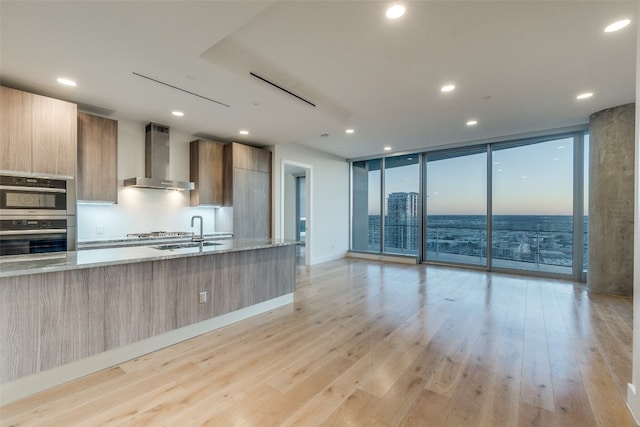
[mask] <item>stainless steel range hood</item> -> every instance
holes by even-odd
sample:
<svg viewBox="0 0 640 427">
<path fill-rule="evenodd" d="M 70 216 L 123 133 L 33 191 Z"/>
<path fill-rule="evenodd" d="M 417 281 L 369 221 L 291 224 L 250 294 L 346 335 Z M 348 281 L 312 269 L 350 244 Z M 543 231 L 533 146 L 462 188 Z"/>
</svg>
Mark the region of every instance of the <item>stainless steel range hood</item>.
<svg viewBox="0 0 640 427">
<path fill-rule="evenodd" d="M 150 123 L 146 125 L 145 134 L 145 177 L 135 177 L 124 180 L 124 187 L 133 187 L 159 189 L 168 189 L 184 191 L 187 190 L 192 190 L 196 187 L 193 182 L 174 181 L 169 178 L 169 127 L 164 125 L 154 123 Z"/>
</svg>

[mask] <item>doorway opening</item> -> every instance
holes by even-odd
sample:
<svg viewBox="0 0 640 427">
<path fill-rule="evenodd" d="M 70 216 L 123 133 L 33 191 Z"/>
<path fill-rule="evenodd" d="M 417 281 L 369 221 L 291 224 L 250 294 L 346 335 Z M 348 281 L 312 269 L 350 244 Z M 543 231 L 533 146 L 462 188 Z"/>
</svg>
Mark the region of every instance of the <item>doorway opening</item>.
<svg viewBox="0 0 640 427">
<path fill-rule="evenodd" d="M 310 215 L 311 211 L 311 166 L 304 164 L 287 160 L 283 160 L 282 179 L 281 233 L 281 238 L 298 241 L 296 259 L 298 265 L 310 265 L 311 243 L 310 239 L 311 221 Z"/>
</svg>

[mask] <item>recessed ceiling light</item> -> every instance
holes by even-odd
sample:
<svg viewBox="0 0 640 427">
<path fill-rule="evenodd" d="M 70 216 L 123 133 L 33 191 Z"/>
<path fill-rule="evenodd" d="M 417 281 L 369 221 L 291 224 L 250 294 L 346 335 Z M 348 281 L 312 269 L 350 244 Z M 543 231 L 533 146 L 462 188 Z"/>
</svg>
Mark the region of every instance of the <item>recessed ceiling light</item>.
<svg viewBox="0 0 640 427">
<path fill-rule="evenodd" d="M 441 92 L 450 92 L 454 90 L 455 89 L 455 85 L 451 84 L 448 84 L 441 87 Z"/>
<path fill-rule="evenodd" d="M 384 151 L 389 151 L 393 148 L 390 146 L 385 146 L 384 149 Z"/>
<path fill-rule="evenodd" d="M 397 4 L 392 6 L 387 9 L 386 14 L 387 18 L 392 19 L 396 19 L 404 15 L 406 10 L 406 9 L 403 5 L 399 5 Z"/>
<path fill-rule="evenodd" d="M 478 124 L 478 121 L 473 119 L 472 120 L 468 120 L 466 123 L 467 126 L 474 126 Z"/>
<path fill-rule="evenodd" d="M 75 81 L 65 78 L 59 78 L 58 77 L 57 82 L 64 85 L 73 87 L 77 86 Z"/>
<path fill-rule="evenodd" d="M 631 21 L 629 20 L 631 19 L 625 19 L 613 23 L 607 26 L 604 30 L 605 33 L 614 32 L 619 30 L 629 25 Z"/>
<path fill-rule="evenodd" d="M 248 135 L 249 133 L 249 131 L 245 130 L 241 130 L 238 132 L 242 135 Z"/>
<path fill-rule="evenodd" d="M 580 94 L 579 95 L 575 97 L 577 98 L 575 99 L 580 100 L 589 98 L 593 96 L 593 94 L 592 92 L 589 92 Z"/>
<path fill-rule="evenodd" d="M 173 110 L 172 115 L 179 117 L 183 117 L 184 115 L 185 114 L 181 111 L 174 111 Z"/>
<path fill-rule="evenodd" d="M 347 129 L 344 131 L 348 134 L 352 134 L 354 133 L 354 129 Z"/>
</svg>

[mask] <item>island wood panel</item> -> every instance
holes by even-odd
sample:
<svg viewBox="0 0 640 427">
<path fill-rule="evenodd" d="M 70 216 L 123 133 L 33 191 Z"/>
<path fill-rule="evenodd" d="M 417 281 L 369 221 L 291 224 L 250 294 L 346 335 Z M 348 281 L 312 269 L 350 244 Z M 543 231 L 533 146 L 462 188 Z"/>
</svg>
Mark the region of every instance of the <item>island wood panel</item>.
<svg viewBox="0 0 640 427">
<path fill-rule="evenodd" d="M 0 86 L 0 138 L 0 169 L 18 171 L 32 172 L 32 105 L 33 95 L 28 93 L 10 88 Z"/>
<path fill-rule="evenodd" d="M 237 290 L 240 282 L 240 272 L 243 267 L 240 263 L 240 258 L 233 253 L 226 253 L 218 256 L 213 260 L 217 265 L 213 270 L 213 286 L 211 298 L 211 308 L 213 316 L 220 314 L 237 310 L 243 307 L 241 297 Z"/>
<path fill-rule="evenodd" d="M 39 371 L 40 365 L 38 356 L 39 334 L 39 311 L 38 306 L 40 289 L 37 283 L 30 277 L 28 281 L 21 277 L 2 278 L 0 285 L 0 326 L 2 330 L 0 337 L 0 351 L 2 352 L 0 374 L 0 383 L 1 383 Z"/>
<path fill-rule="evenodd" d="M 212 284 L 208 277 L 211 275 L 211 267 L 213 267 L 213 261 L 210 256 L 202 256 L 179 260 L 181 262 L 176 270 L 171 272 L 176 275 L 177 283 L 177 300 L 176 305 L 177 327 L 183 327 L 207 319 L 211 317 L 210 302 Z M 207 292 L 207 298 L 206 302 L 199 304 L 199 292 Z"/>
<path fill-rule="evenodd" d="M 78 163 L 77 199 L 80 200 L 117 202 L 117 139 L 118 121 L 85 113 L 79 111 L 77 115 L 78 151 L 77 159 Z"/>
<path fill-rule="evenodd" d="M 3 355 L 0 361 L 0 382 L 5 382 L 128 344 L 293 292 L 295 285 L 295 245 L 286 246 L 101 267 L 0 278 L 0 346 Z M 198 303 L 199 291 L 207 291 L 207 303 Z"/>
<path fill-rule="evenodd" d="M 64 273 L 62 321 L 61 325 L 65 330 L 63 345 L 66 349 L 65 363 L 76 360 L 105 351 L 104 327 L 105 321 L 105 288 L 103 279 L 106 273 L 106 267 L 89 269 L 73 270 Z"/>
<path fill-rule="evenodd" d="M 36 173 L 45 173 L 72 176 L 76 177 L 77 141 L 77 106 L 74 104 L 38 95 L 33 95 L 32 126 L 33 147 L 32 156 L 32 170 Z"/>
<path fill-rule="evenodd" d="M 153 278 L 152 262 L 141 262 L 143 263 L 126 264 L 104 269 L 104 275 L 103 283 L 105 287 L 105 324 L 104 328 L 105 340 L 105 346 L 107 350 L 119 347 L 151 336 L 152 324 L 151 296 L 157 288 Z"/>
<path fill-rule="evenodd" d="M 178 296 L 179 283 L 185 280 L 180 274 L 183 264 L 176 261 L 183 261 L 177 258 L 174 262 L 162 261 L 152 262 L 153 285 L 151 295 L 151 328 L 150 332 L 152 336 L 173 330 L 178 328 L 176 303 Z"/>
<path fill-rule="evenodd" d="M 190 192 L 190 198 L 191 206 L 208 205 L 213 205 L 222 206 L 224 203 L 224 145 L 215 142 L 203 140 L 195 140 L 190 143 L 190 180 L 195 183 L 195 189 Z"/>
</svg>

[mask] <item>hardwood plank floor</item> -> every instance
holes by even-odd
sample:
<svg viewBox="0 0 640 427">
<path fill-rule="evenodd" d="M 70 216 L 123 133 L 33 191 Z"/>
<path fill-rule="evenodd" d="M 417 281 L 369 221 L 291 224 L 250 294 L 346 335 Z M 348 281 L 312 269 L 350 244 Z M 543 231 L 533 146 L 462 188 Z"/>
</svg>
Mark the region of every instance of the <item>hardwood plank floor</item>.
<svg viewBox="0 0 640 427">
<path fill-rule="evenodd" d="M 295 304 L 260 315 L 1 407 L 0 424 L 4 426 L 204 426 L 590 426 L 635 426 L 625 404 L 626 384 L 631 379 L 632 300 L 586 292 L 585 284 L 432 266 L 395 264 L 355 259 L 344 259 L 311 267 L 298 266 Z"/>
</svg>

